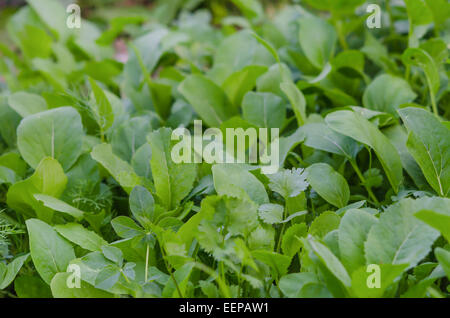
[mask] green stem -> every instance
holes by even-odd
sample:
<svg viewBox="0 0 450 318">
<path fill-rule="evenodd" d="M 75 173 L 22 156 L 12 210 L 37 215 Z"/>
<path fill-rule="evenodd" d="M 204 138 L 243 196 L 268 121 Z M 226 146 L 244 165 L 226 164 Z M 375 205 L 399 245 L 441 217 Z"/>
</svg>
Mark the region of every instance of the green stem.
<svg viewBox="0 0 450 318">
<path fill-rule="evenodd" d="M 429 80 L 427 76 L 427 80 L 429 88 L 431 101 L 433 111 L 436 117 L 439 119 L 439 115 L 437 106 L 435 96 L 432 90 L 432 86 L 430 81 Z"/>
<path fill-rule="evenodd" d="M 149 252 L 149 245 L 148 243 L 146 249 L 146 253 L 145 270 L 145 283 L 147 282 L 148 278 L 148 268 Z"/>
</svg>

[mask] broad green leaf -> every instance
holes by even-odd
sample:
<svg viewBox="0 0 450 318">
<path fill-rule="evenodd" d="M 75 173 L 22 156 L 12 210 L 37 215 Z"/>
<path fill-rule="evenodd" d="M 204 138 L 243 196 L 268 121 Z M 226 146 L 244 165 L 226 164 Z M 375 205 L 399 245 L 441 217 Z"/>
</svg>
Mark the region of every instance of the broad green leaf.
<svg viewBox="0 0 450 318">
<path fill-rule="evenodd" d="M 65 172 L 74 164 L 81 153 L 84 133 L 80 115 L 73 107 L 63 107 L 49 110 L 28 116 L 22 120 L 17 130 L 17 141 L 19 150 L 23 158 L 31 167 L 36 168 L 43 158 L 48 157 L 54 158 L 60 162 Z"/>
<path fill-rule="evenodd" d="M 21 275 L 17 277 L 14 281 L 14 289 L 16 293 L 19 298 L 51 298 L 52 294 L 49 286 L 36 274 L 32 276 L 26 275 Z"/>
<path fill-rule="evenodd" d="M 364 0 L 341 0 L 337 1 L 333 0 L 306 0 L 307 3 L 313 7 L 320 10 L 326 10 L 338 13 L 350 13 L 358 7 L 364 3 Z"/>
<path fill-rule="evenodd" d="M 101 251 L 101 247 L 108 244 L 103 238 L 94 232 L 89 230 L 85 228 L 81 225 L 76 223 L 68 223 L 63 225 L 57 225 L 54 227 L 58 233 L 68 240 L 74 243 L 87 250 L 92 251 Z"/>
<path fill-rule="evenodd" d="M 113 151 L 116 154 L 122 159 L 129 162 L 139 149 L 141 147 L 146 143 L 146 136 L 152 129 L 152 127 L 149 119 L 145 117 L 135 117 L 123 122 L 120 126 L 112 128 L 112 133 L 110 138 Z"/>
<path fill-rule="evenodd" d="M 422 210 L 418 211 L 415 215 L 419 219 L 424 222 L 436 229 L 440 231 L 443 236 L 450 242 L 450 199 L 444 198 L 436 198 L 428 200 L 428 204 L 424 205 Z"/>
<path fill-rule="evenodd" d="M 306 169 L 307 177 L 308 182 L 315 191 L 328 202 L 339 208 L 346 206 L 350 197 L 350 190 L 347 182 L 343 176 L 326 163 L 317 163 L 310 166 Z M 328 180 L 325 183 L 324 180 Z"/>
<path fill-rule="evenodd" d="M 80 284 L 80 288 L 69 288 L 67 282 L 71 280 L 72 273 L 57 273 L 53 278 L 50 284 L 53 297 L 56 298 L 112 298 L 113 294 L 100 289 L 98 289 L 86 282 L 81 280 Z"/>
<path fill-rule="evenodd" d="M 14 171 L 8 168 L 1 166 L 0 167 L 0 184 L 7 184 L 11 185 L 16 183 L 16 175 Z"/>
<path fill-rule="evenodd" d="M 431 187 L 440 195 L 445 197 L 449 195 L 450 191 L 450 130 L 445 127 L 437 118 L 430 113 L 422 109 L 411 107 L 400 109 L 399 113 L 405 125 L 410 133 L 408 139 L 407 146 L 409 151 L 421 168 L 424 175 Z"/>
<path fill-rule="evenodd" d="M 449 1 L 443 0 L 425 0 L 425 1 L 429 8 L 433 16 L 434 22 L 434 28 L 439 29 L 446 26 L 445 25 L 446 21 L 450 15 L 450 3 L 447 2 Z"/>
<path fill-rule="evenodd" d="M 123 252 L 118 248 L 113 246 L 103 245 L 101 248 L 103 255 L 109 260 L 120 266 L 122 265 L 123 259 Z"/>
<path fill-rule="evenodd" d="M 284 254 L 290 257 L 294 256 L 300 249 L 302 247 L 302 243 L 301 238 L 306 237 L 307 233 L 307 227 L 305 223 L 298 224 L 294 224 L 289 227 L 285 232 L 283 236 L 282 241 L 281 247 Z"/>
<path fill-rule="evenodd" d="M 252 124 L 258 127 L 271 128 L 281 128 L 284 123 L 286 115 L 286 109 L 284 101 L 279 97 L 271 93 L 262 93 L 248 92 L 244 97 L 242 104 L 243 118 Z"/>
<path fill-rule="evenodd" d="M 136 224 L 134 220 L 128 217 L 124 216 L 120 216 L 115 218 L 111 221 L 111 224 L 118 236 L 122 238 L 131 238 L 136 236 L 145 234 L 145 233 L 142 228 L 141 228 Z"/>
<path fill-rule="evenodd" d="M 205 76 L 196 74 L 197 75 L 191 75 L 184 80 L 180 85 L 178 89 L 208 126 L 217 127 L 225 121 L 237 113 L 235 108 L 232 106 L 230 101 L 222 89 L 206 77 Z"/>
<path fill-rule="evenodd" d="M 403 53 L 402 58 L 403 63 L 408 66 L 415 66 L 420 68 L 424 71 L 428 87 L 432 96 L 432 100 L 434 99 L 434 95 L 438 92 L 440 85 L 440 77 L 438 68 L 432 57 L 424 50 L 420 48 L 409 48 Z"/>
<path fill-rule="evenodd" d="M 307 118 L 306 111 L 306 102 L 305 98 L 303 94 L 293 82 L 287 81 L 289 82 L 284 82 L 280 84 L 280 88 L 289 100 L 297 120 L 298 126 L 303 126 L 306 122 Z"/>
<path fill-rule="evenodd" d="M 381 298 L 388 287 L 394 283 L 409 265 L 405 264 L 400 264 L 396 265 L 388 264 L 379 264 L 379 274 L 376 270 L 372 270 L 367 266 L 362 266 L 356 269 L 351 276 L 352 276 L 352 281 L 351 292 L 353 297 L 366 298 Z M 379 278 L 380 286 L 376 288 L 368 284 L 373 282 L 373 280 Z M 375 275 L 374 279 L 371 278 Z"/>
<path fill-rule="evenodd" d="M 35 194 L 45 194 L 56 198 L 62 195 L 67 183 L 67 177 L 65 176 L 61 166 L 55 159 L 49 158 L 44 158 L 32 176 L 25 180 L 18 182 L 9 188 L 7 195 L 7 203 L 9 207 L 21 213 L 27 218 L 37 216 L 42 219 L 50 222 L 53 215 L 53 211 L 41 205 L 34 197 Z"/>
<path fill-rule="evenodd" d="M 337 35 L 333 26 L 320 18 L 311 16 L 301 18 L 300 20 L 299 43 L 309 61 L 318 69 L 323 69 L 327 63 L 332 57 L 334 53 L 337 39 Z"/>
<path fill-rule="evenodd" d="M 0 271 L 0 290 L 2 290 L 9 286 L 14 280 L 25 262 L 27 261 L 30 255 L 31 254 L 26 254 L 21 256 L 17 257 L 7 265 L 5 267 L 5 271 L 3 275 L 2 275 Z"/>
<path fill-rule="evenodd" d="M 184 265 L 178 269 L 173 273 L 173 278 L 168 281 L 163 290 L 162 295 L 164 297 L 175 298 L 179 298 L 184 297 L 189 281 L 189 279 L 192 273 L 194 265 L 191 263 Z M 177 285 L 176 286 L 174 280 L 175 280 Z M 178 293 L 181 292 L 181 295 Z"/>
<path fill-rule="evenodd" d="M 50 284 L 52 279 L 57 273 L 65 271 L 70 262 L 76 257 L 72 246 L 64 239 L 49 225 L 44 222 L 37 219 L 30 219 L 26 221 L 26 223 L 30 241 L 30 247 L 31 257 L 38 273 L 47 284 Z"/>
<path fill-rule="evenodd" d="M 312 235 L 321 239 L 325 237 L 326 234 L 338 228 L 340 223 L 340 218 L 335 212 L 327 211 L 322 213 L 317 217 L 313 221 L 309 227 L 308 234 Z"/>
<path fill-rule="evenodd" d="M 101 269 L 100 271 L 96 277 L 95 280 L 95 287 L 99 289 L 108 290 L 112 289 L 114 286 L 118 281 L 120 277 L 120 271 L 118 267 L 114 265 L 108 265 Z"/>
<path fill-rule="evenodd" d="M 414 213 L 422 209 L 421 207 L 430 203 L 426 198 L 414 200 L 410 199 L 404 199 L 397 203 L 388 207 L 381 215 L 378 223 L 373 226 L 369 232 L 365 245 L 365 254 L 367 263 L 372 264 L 409 264 L 408 268 L 414 267 L 420 261 L 430 252 L 431 246 L 439 235 L 439 232 L 414 217 Z"/>
<path fill-rule="evenodd" d="M 326 121 L 330 128 L 338 132 L 354 139 L 369 146 L 374 150 L 384 169 L 391 185 L 394 191 L 398 192 L 403 177 L 400 157 L 395 147 L 390 142 L 388 138 L 381 133 L 375 125 L 356 112 L 345 110 L 340 110 L 327 115 Z"/>
<path fill-rule="evenodd" d="M 407 172 L 411 177 L 419 189 L 423 189 L 428 187 L 428 184 L 419 166 L 416 162 L 413 157 L 408 150 L 407 146 L 408 134 L 406 128 L 400 125 L 396 125 L 387 128 L 382 131 L 386 135 L 397 150 L 400 156 L 403 166 Z"/>
<path fill-rule="evenodd" d="M 326 246 L 321 243 L 315 238 L 313 236 L 309 235 L 307 239 L 309 244 L 310 244 L 313 251 L 330 271 L 344 286 L 349 287 L 351 286 L 351 279 L 345 268 L 339 260 Z"/>
<path fill-rule="evenodd" d="M 154 217 L 154 200 L 152 194 L 145 188 L 141 186 L 137 186 L 131 191 L 129 199 L 130 209 L 133 215 L 141 224 L 146 225 L 153 221 Z"/>
<path fill-rule="evenodd" d="M 373 225 L 379 222 L 377 218 L 362 210 L 354 209 L 350 209 L 343 216 L 339 226 L 338 237 L 340 256 L 341 261 L 350 273 L 353 273 L 357 268 L 366 264 L 365 258 L 364 245 L 368 234 Z"/>
<path fill-rule="evenodd" d="M 0 134 L 1 140 L 2 138 L 8 147 L 14 148 L 16 147 L 17 139 L 16 131 L 21 119 L 20 115 L 15 112 L 12 108 L 8 106 L 7 97 L 0 95 Z"/>
<path fill-rule="evenodd" d="M 254 65 L 271 66 L 275 61 L 271 54 L 266 49 L 263 45 L 259 43 L 253 35 L 253 31 L 247 30 L 242 30 L 224 39 L 217 48 L 214 58 L 214 64 L 208 76 L 213 79 L 217 84 L 222 85 L 227 78 L 237 71 L 241 70 L 247 66 Z M 240 52 L 240 54 L 236 54 L 236 52 Z"/>
<path fill-rule="evenodd" d="M 214 186 L 218 194 L 222 195 L 226 195 L 238 198 L 244 199 L 248 198 L 258 204 L 263 204 L 269 202 L 268 196 L 263 185 L 257 178 L 244 168 L 242 166 L 235 164 L 217 164 L 212 167 Z"/>
<path fill-rule="evenodd" d="M 255 0 L 232 0 L 232 1 L 242 12 L 249 20 L 254 20 L 261 19 L 264 15 L 264 10 L 262 5 L 259 1 Z"/>
<path fill-rule="evenodd" d="M 2 154 L 0 157 L 0 166 L 1 166 L 5 167 L 15 172 L 20 178 L 24 177 L 27 171 L 27 164 L 21 159 L 20 155 L 16 152 L 9 152 Z"/>
<path fill-rule="evenodd" d="M 450 252 L 441 248 L 436 248 L 435 253 L 437 259 L 444 270 L 448 278 L 450 278 Z"/>
<path fill-rule="evenodd" d="M 172 130 L 168 128 L 162 128 L 149 134 L 147 138 L 152 150 L 151 165 L 152 172 L 156 193 L 163 206 L 170 210 L 177 208 L 181 200 L 187 196 L 192 189 L 197 173 L 195 164 L 191 163 L 181 163 L 177 164 L 172 161 L 172 149 L 173 141 L 171 140 Z"/>
<path fill-rule="evenodd" d="M 249 65 L 240 70 L 233 73 L 226 79 L 222 85 L 222 87 L 232 104 L 236 109 L 240 106 L 243 98 L 246 93 L 250 91 L 255 87 L 257 78 L 261 75 L 267 71 L 267 67 L 260 65 Z"/>
<path fill-rule="evenodd" d="M 137 176 L 132 167 L 126 162 L 119 158 L 112 152 L 112 148 L 110 144 L 99 144 L 93 148 L 91 154 L 92 158 L 101 164 L 111 175 L 124 189 L 126 191 L 130 193 L 134 187 L 142 184 L 141 178 Z"/>
<path fill-rule="evenodd" d="M 84 212 L 70 205 L 63 201 L 51 196 L 43 194 L 34 194 L 34 198 L 38 201 L 42 202 L 46 207 L 58 212 L 66 213 L 66 214 L 70 215 L 76 219 L 82 219 L 84 215 Z"/>
<path fill-rule="evenodd" d="M 285 275 L 291 262 L 291 258 L 285 255 L 266 250 L 256 250 L 251 252 L 255 259 L 260 261 L 271 267 L 274 277 L 281 277 Z"/>
<path fill-rule="evenodd" d="M 12 109 L 14 109 L 17 113 L 23 117 L 26 117 L 30 115 L 44 111 L 48 109 L 47 104 L 44 98 L 39 95 L 30 93 L 23 91 L 17 92 L 9 96 L 8 103 Z"/>
<path fill-rule="evenodd" d="M 54 34 L 58 35 L 60 40 L 65 40 L 67 36 L 69 36 L 71 30 L 67 27 L 66 20 L 66 10 L 60 2 L 56 0 L 27 0 L 28 3 L 39 16 L 44 23 L 49 27 Z"/>
<path fill-rule="evenodd" d="M 377 111 L 386 112 L 397 115 L 396 111 L 400 105 L 411 102 L 418 96 L 411 88 L 407 81 L 399 77 L 387 74 L 379 75 L 372 83 L 370 83 L 364 91 L 363 102 L 364 106 Z"/>
<path fill-rule="evenodd" d="M 287 297 L 292 298 L 296 298 L 300 297 L 300 292 L 303 287 L 307 284 L 312 283 L 318 283 L 319 281 L 314 273 L 305 272 L 303 273 L 296 273 L 288 274 L 284 276 L 280 279 L 279 286 L 281 290 Z"/>
<path fill-rule="evenodd" d="M 190 247 L 195 237 L 199 227 L 200 223 L 204 220 L 208 220 L 212 218 L 215 212 L 216 203 L 220 202 L 221 198 L 217 196 L 209 196 L 202 200 L 201 204 L 201 208 L 199 212 L 194 215 L 187 221 L 181 226 L 177 233 L 177 234 L 187 247 Z"/>
<path fill-rule="evenodd" d="M 339 133 L 331 129 L 324 123 L 308 123 L 301 128 L 304 132 L 306 136 L 304 144 L 309 147 L 337 154 L 345 157 L 350 160 L 355 158 L 361 148 L 355 140 Z"/>
</svg>

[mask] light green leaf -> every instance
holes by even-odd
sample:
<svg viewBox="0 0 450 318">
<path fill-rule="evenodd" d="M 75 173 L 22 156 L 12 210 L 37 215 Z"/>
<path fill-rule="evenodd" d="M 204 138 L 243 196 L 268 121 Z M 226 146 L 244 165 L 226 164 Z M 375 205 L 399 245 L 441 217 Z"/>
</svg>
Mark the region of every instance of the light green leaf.
<svg viewBox="0 0 450 318">
<path fill-rule="evenodd" d="M 218 194 L 223 195 L 227 195 L 243 199 L 249 198 L 257 204 L 261 204 L 268 203 L 269 201 L 268 197 L 263 184 L 252 174 L 244 168 L 236 164 L 217 164 L 212 167 L 214 186 Z"/>
<path fill-rule="evenodd" d="M 450 192 L 450 130 L 445 127 L 437 118 L 430 113 L 422 109 L 411 107 L 400 109 L 399 113 L 405 125 L 410 133 L 408 140 L 407 145 L 409 151 L 421 168 L 424 175 L 431 187 L 441 196 L 448 196 Z"/>
<path fill-rule="evenodd" d="M 113 294 L 96 288 L 85 281 L 81 280 L 80 284 L 81 284 L 80 288 L 69 288 L 67 283 L 71 278 L 72 273 L 57 273 L 53 278 L 50 285 L 51 287 L 52 294 L 54 298 L 114 298 Z"/>
<path fill-rule="evenodd" d="M 250 123 L 259 127 L 270 128 L 281 128 L 284 123 L 286 115 L 286 109 L 284 101 L 276 95 L 271 93 L 264 93 L 248 92 L 244 97 L 242 104 L 243 118 Z"/>
<path fill-rule="evenodd" d="M 66 223 L 68 224 L 58 225 L 54 226 L 57 232 L 65 238 L 70 241 L 89 251 L 101 251 L 101 247 L 108 244 L 104 239 L 94 232 L 89 230 L 85 228 L 81 225 L 76 223 Z"/>
<path fill-rule="evenodd" d="M 448 278 L 450 278 L 450 252 L 441 248 L 437 247 L 435 251 L 436 258 L 437 258 L 440 264 L 444 270 Z"/>
<path fill-rule="evenodd" d="M 267 67 L 260 65 L 249 65 L 240 70 L 233 73 L 226 79 L 222 85 L 222 87 L 232 104 L 236 109 L 240 106 L 243 98 L 246 93 L 250 91 L 255 87 L 257 78 L 261 75 L 267 71 Z"/>
<path fill-rule="evenodd" d="M 420 210 L 422 206 L 430 203 L 426 198 L 414 200 L 410 199 L 404 199 L 397 203 L 389 207 L 382 213 L 378 223 L 373 226 L 369 232 L 365 246 L 366 261 L 370 264 L 409 264 L 409 268 L 413 267 L 426 256 L 429 252 L 433 243 L 439 235 L 439 232 L 414 217 L 414 213 Z"/>
<path fill-rule="evenodd" d="M 429 200 L 427 205 L 424 205 L 422 210 L 421 210 L 414 214 L 417 218 L 426 223 L 432 227 L 440 231 L 443 236 L 450 242 L 450 199 L 445 198 L 439 199 L 440 198 L 435 198 Z"/>
<path fill-rule="evenodd" d="M 46 207 L 51 209 L 55 211 L 65 213 L 70 215 L 76 219 L 82 219 L 84 215 L 84 212 L 70 205 L 63 201 L 51 196 L 43 194 L 34 194 L 34 198 L 38 201 L 42 202 Z"/>
<path fill-rule="evenodd" d="M 36 168 L 44 157 L 51 157 L 57 159 L 61 164 L 65 172 L 74 164 L 81 153 L 84 133 L 80 115 L 73 107 L 63 107 L 49 110 L 28 116 L 22 120 L 17 130 L 17 141 L 19 150 L 23 158 L 31 167 Z"/>
<path fill-rule="evenodd" d="M 307 119 L 306 110 L 306 102 L 305 98 L 303 94 L 293 82 L 287 81 L 289 82 L 284 82 L 280 84 L 280 88 L 289 100 L 292 108 L 296 117 L 297 121 L 299 127 L 304 125 Z"/>
<path fill-rule="evenodd" d="M 296 273 L 288 274 L 284 276 L 280 279 L 279 286 L 281 290 L 287 297 L 292 298 L 300 298 L 300 292 L 305 285 L 311 283 L 319 283 L 318 279 L 314 273 L 306 272 L 301 273 Z"/>
<path fill-rule="evenodd" d="M 130 209 L 133 215 L 141 224 L 146 225 L 153 221 L 154 215 L 154 200 L 152 195 L 145 187 L 137 186 L 131 191 L 129 199 Z"/>
<path fill-rule="evenodd" d="M 95 119 L 100 127 L 102 134 L 108 130 L 112 126 L 114 122 L 114 113 L 110 102 L 107 97 L 105 93 L 92 78 L 89 78 L 89 82 L 95 99 L 95 103 L 90 104 Z"/>
<path fill-rule="evenodd" d="M 23 117 L 25 117 L 44 111 L 48 109 L 47 104 L 44 98 L 39 95 L 30 93 L 24 91 L 20 91 L 13 94 L 8 97 L 8 103 L 12 109 L 14 109 L 17 113 Z"/>
<path fill-rule="evenodd" d="M 184 80 L 180 85 L 178 89 L 208 126 L 214 127 L 218 127 L 221 123 L 230 118 L 237 113 L 236 108 L 233 107 L 227 96 L 222 89 L 209 79 L 202 75 L 197 74 L 195 75 L 191 75 Z"/>
<path fill-rule="evenodd" d="M 377 218 L 362 210 L 350 209 L 343 216 L 339 226 L 338 237 L 340 256 L 342 262 L 350 273 L 353 273 L 357 268 L 366 264 L 365 258 L 364 245 L 368 234 L 373 225 L 379 222 Z"/>
<path fill-rule="evenodd" d="M 172 130 L 168 128 L 162 128 L 149 134 L 148 141 L 152 150 L 152 156 L 150 161 L 156 193 L 161 202 L 161 204 L 169 210 L 177 208 L 181 200 L 187 196 L 192 189 L 197 173 L 195 164 L 189 163 L 182 163 L 178 164 L 174 163 L 171 156 L 173 141 L 171 140 Z"/>
<path fill-rule="evenodd" d="M 382 112 L 386 112 L 397 115 L 396 111 L 400 105 L 411 102 L 418 96 L 411 88 L 408 82 L 401 78 L 388 74 L 383 74 L 374 79 L 374 81 L 368 85 L 364 92 L 363 99 L 363 103 L 365 107 L 371 109 Z"/>
<path fill-rule="evenodd" d="M 344 286 L 349 287 L 351 286 L 351 279 L 347 272 L 345 268 L 339 260 L 326 246 L 321 243 L 315 238 L 313 236 L 309 235 L 307 239 L 312 248 L 314 252 L 324 264 L 330 271 Z"/>
<path fill-rule="evenodd" d="M 320 18 L 312 16 L 304 17 L 300 20 L 299 43 L 309 61 L 316 67 L 321 70 L 331 58 L 334 53 L 337 39 L 337 35 L 333 26 Z"/>
<path fill-rule="evenodd" d="M 50 284 L 52 279 L 57 273 L 65 271 L 70 262 L 76 257 L 72 246 L 64 239 L 49 225 L 44 222 L 37 219 L 30 219 L 26 221 L 29 237 L 31 257 L 38 273 L 47 284 Z"/>
<path fill-rule="evenodd" d="M 130 193 L 134 187 L 142 184 L 141 178 L 137 176 L 132 167 L 126 162 L 119 158 L 112 152 L 112 148 L 110 144 L 99 144 L 93 148 L 91 154 L 92 158 L 101 164 L 111 175 L 124 189 L 126 191 Z"/>
<path fill-rule="evenodd" d="M 5 271 L 3 275 L 2 275 L 0 271 L 0 290 L 2 290 L 9 286 L 13 281 L 16 277 L 23 265 L 28 259 L 30 255 L 31 254 L 26 254 L 21 256 L 17 257 L 7 265 L 3 267 L 5 267 Z M 1 263 L 0 267 L 5 264 Z"/>
<path fill-rule="evenodd" d="M 366 298 L 381 298 L 388 287 L 394 283 L 405 270 L 409 266 L 406 264 L 400 264 L 396 265 L 388 264 L 379 264 L 379 276 L 376 276 L 378 272 L 372 271 L 368 271 L 369 267 L 367 266 L 362 266 L 355 270 L 352 275 L 352 281 L 351 292 L 353 295 L 353 297 Z M 380 287 L 370 288 L 368 283 L 372 281 L 371 277 L 374 275 L 379 278 L 380 283 Z"/>
<path fill-rule="evenodd" d="M 350 190 L 347 182 L 343 176 L 326 163 L 317 163 L 310 166 L 306 169 L 307 177 L 308 182 L 315 191 L 328 202 L 339 208 L 346 206 L 350 197 Z M 327 179 L 327 183 L 323 181 Z"/>
<path fill-rule="evenodd" d="M 381 133 L 375 125 L 356 112 L 345 110 L 340 110 L 327 115 L 326 121 L 330 128 L 338 132 L 354 139 L 371 147 L 375 152 L 385 171 L 389 181 L 392 186 L 393 190 L 397 193 L 403 177 L 400 157 L 395 147 L 390 142 L 388 138 Z"/>
<path fill-rule="evenodd" d="M 355 158 L 361 148 L 355 140 L 339 133 L 331 129 L 324 123 L 309 123 L 300 128 L 305 132 L 306 138 L 304 144 L 309 147 L 337 154 L 345 157 L 350 160 Z"/>
<path fill-rule="evenodd" d="M 44 158 L 32 176 L 25 180 L 18 182 L 9 188 L 7 195 L 7 202 L 8 206 L 27 217 L 33 217 L 37 216 L 42 219 L 50 222 L 52 218 L 53 214 L 52 210 L 43 206 L 34 197 L 35 194 L 45 194 L 54 197 L 58 197 L 62 195 L 67 183 L 67 177 L 65 176 L 61 166 L 55 159 L 49 158 Z"/>
</svg>

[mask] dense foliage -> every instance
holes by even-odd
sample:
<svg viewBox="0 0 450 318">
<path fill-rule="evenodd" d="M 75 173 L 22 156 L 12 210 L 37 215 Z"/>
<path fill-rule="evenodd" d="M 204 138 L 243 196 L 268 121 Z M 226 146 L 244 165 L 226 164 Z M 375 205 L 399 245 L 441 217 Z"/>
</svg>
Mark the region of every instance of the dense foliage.
<svg viewBox="0 0 450 318">
<path fill-rule="evenodd" d="M 88 4 L 79 29 L 66 26 L 70 15 L 58 0 L 28 0 L 24 7 L 2 10 L 0 25 L 0 275 L 0 297 L 430 297 L 449 297 L 450 268 L 450 103 L 448 46 L 450 42 L 450 4 L 445 0 L 370 1 L 381 6 L 381 28 L 367 28 L 371 17 L 364 0 L 305 0 L 294 4 L 251 0 L 211 1 L 160 1 L 145 7 Z M 204 128 L 279 128 L 281 135 L 270 140 L 279 144 L 279 171 L 265 175 L 257 164 L 174 163 L 170 154 L 176 142 L 170 138 L 173 130 L 183 126 L 193 132 L 195 119 L 202 119 Z M 73 288 L 79 272 L 82 286 Z"/>
</svg>

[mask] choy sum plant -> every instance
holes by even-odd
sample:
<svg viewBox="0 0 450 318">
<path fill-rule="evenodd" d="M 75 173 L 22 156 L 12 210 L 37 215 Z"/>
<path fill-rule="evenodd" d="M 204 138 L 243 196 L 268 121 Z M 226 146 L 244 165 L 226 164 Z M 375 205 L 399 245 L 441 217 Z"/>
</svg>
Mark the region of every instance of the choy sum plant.
<svg viewBox="0 0 450 318">
<path fill-rule="evenodd" d="M 450 91 L 449 84 L 450 2 L 443 0 L 369 1 L 380 9 L 368 14 L 365 0 L 243 1 L 154 1 L 147 7 L 80 3 L 81 18 L 77 27 L 65 21 L 72 17 L 58 0 L 27 0 L 25 5 L 0 11 L 0 259 L 0 297 L 88 297 L 295 297 L 450 297 Z M 217 149 L 226 144 L 232 156 L 241 150 L 242 160 L 217 162 Z M 244 132 L 243 143 L 235 142 L 229 131 Z M 252 157 L 255 144 L 263 151 Z M 265 171 L 270 162 L 275 171 Z M 192 141 L 182 147 L 180 141 Z"/>
</svg>

